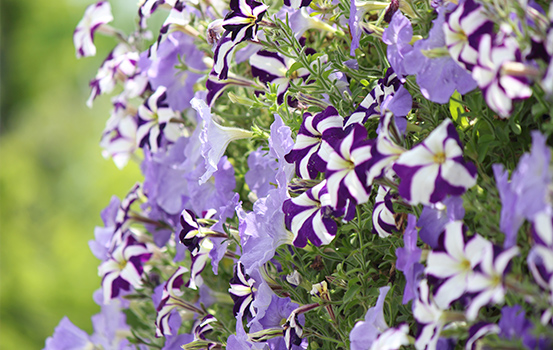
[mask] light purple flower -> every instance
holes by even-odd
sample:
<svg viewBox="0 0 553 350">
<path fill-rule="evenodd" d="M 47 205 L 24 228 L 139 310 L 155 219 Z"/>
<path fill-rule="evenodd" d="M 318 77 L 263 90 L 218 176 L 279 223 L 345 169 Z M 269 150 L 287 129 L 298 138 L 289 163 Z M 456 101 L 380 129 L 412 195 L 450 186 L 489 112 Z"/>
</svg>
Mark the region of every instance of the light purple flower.
<svg viewBox="0 0 553 350">
<path fill-rule="evenodd" d="M 427 57 L 425 51 L 442 48 L 446 45 L 444 35 L 445 9 L 441 9 L 436 20 L 433 21 L 433 26 L 427 39 L 415 41 L 413 50 L 405 55 L 405 60 L 410 63 L 404 66 L 406 72 L 411 75 L 416 75 L 416 80 L 424 97 L 433 102 L 444 104 L 449 102 L 449 99 L 456 89 L 460 94 L 464 94 L 476 88 L 476 82 L 472 79 L 471 75 L 446 53 L 445 56 L 433 58 Z"/>
<path fill-rule="evenodd" d="M 463 205 L 463 201 L 461 197 L 449 196 L 441 202 L 428 206 L 424 206 L 421 214 L 417 222 L 417 226 L 420 227 L 419 233 L 421 240 L 432 248 L 437 248 L 439 238 L 446 224 L 453 221 L 464 219 L 465 211 Z"/>
<path fill-rule="evenodd" d="M 448 195 L 461 195 L 469 188 L 476 184 L 476 167 L 471 163 L 466 163 L 463 158 L 462 147 L 454 125 L 447 119 L 430 133 L 424 141 L 408 151 L 403 153 L 395 163 L 393 169 L 401 180 L 399 187 L 399 194 L 411 204 L 429 204 L 436 203 L 442 200 Z"/>
<path fill-rule="evenodd" d="M 206 163 L 206 171 L 199 179 L 199 184 L 205 183 L 218 169 L 218 164 L 226 149 L 230 142 L 241 139 L 252 137 L 253 132 L 233 127 L 224 127 L 215 122 L 211 113 L 211 109 L 207 105 L 203 99 L 196 97 L 191 102 L 192 107 L 197 111 L 198 115 L 202 118 L 203 122 L 202 130 L 200 134 L 201 148 L 201 154 Z"/>
<path fill-rule="evenodd" d="M 47 338 L 44 350 L 82 349 L 83 350 L 89 348 L 94 348 L 94 344 L 92 343 L 88 334 L 76 326 L 65 316 L 55 328 L 53 336 Z"/>
<path fill-rule="evenodd" d="M 504 248 L 508 248 L 516 244 L 517 234 L 520 227 L 525 219 L 532 221 L 537 214 L 550 208 L 548 201 L 549 187 L 552 178 L 549 168 L 551 153 L 546 144 L 546 137 L 537 131 L 533 131 L 532 136 L 533 141 L 531 153 L 525 153 L 520 159 L 516 169 L 511 176 L 511 181 L 508 183 L 508 172 L 504 170 L 502 165 L 494 164 L 493 169 L 502 204 L 500 228 L 505 234 Z"/>
<path fill-rule="evenodd" d="M 391 287 L 388 286 L 379 288 L 380 294 L 374 307 L 370 308 L 366 313 L 364 321 L 358 321 L 350 333 L 350 346 L 351 350 L 363 350 L 367 349 L 376 350 L 386 350 L 399 349 L 400 345 L 405 345 L 409 344 L 407 336 L 408 330 L 408 325 L 401 325 L 399 329 L 389 328 L 384 318 L 383 310 L 385 298 Z"/>
<path fill-rule="evenodd" d="M 166 87 L 166 101 L 169 107 L 176 111 L 182 111 L 190 106 L 190 101 L 194 96 L 194 85 L 203 75 L 196 72 L 206 69 L 206 67 L 202 60 L 205 55 L 195 47 L 193 38 L 180 31 L 170 32 L 159 44 L 155 43 L 147 53 L 147 57 L 142 56 L 139 64 L 143 74 L 147 75 L 153 89 L 157 89 L 161 86 Z M 195 70 L 190 72 L 189 68 Z"/>
<path fill-rule="evenodd" d="M 449 307 L 452 302 L 460 298 L 470 287 L 470 283 L 475 273 L 474 268 L 483 261 L 486 245 L 490 243 L 478 234 L 474 235 L 470 239 L 466 239 L 462 221 L 455 221 L 447 224 L 443 236 L 443 245 L 429 253 L 425 273 L 441 280 L 442 282 L 434 292 L 434 298 L 437 305 L 444 309 Z"/>
<path fill-rule="evenodd" d="M 247 160 L 249 169 L 245 175 L 245 181 L 252 192 L 255 193 L 258 198 L 266 197 L 270 189 L 274 188 L 272 184 L 276 183 L 276 172 L 278 168 L 278 163 L 275 158 L 269 156 L 268 151 L 264 151 L 261 146 L 258 149 L 250 153 Z"/>
<path fill-rule="evenodd" d="M 406 304 L 416 296 L 418 283 L 422 276 L 424 267 L 420 262 L 422 251 L 421 249 L 417 247 L 417 230 L 415 226 L 416 217 L 409 215 L 407 226 L 404 233 L 404 247 L 396 249 L 396 255 L 397 257 L 396 266 L 399 271 L 402 271 L 406 279 L 406 282 L 402 304 Z"/>
<path fill-rule="evenodd" d="M 350 55 L 355 57 L 355 51 L 359 46 L 359 42 L 363 31 L 361 23 L 365 14 L 370 11 L 377 10 L 381 10 L 387 8 L 390 4 L 386 2 L 376 1 L 367 1 L 351 0 L 350 7 L 349 21 L 348 22 L 352 38 L 352 41 L 350 47 Z"/>
<path fill-rule="evenodd" d="M 334 107 L 330 106 L 323 111 L 313 116 L 308 113 L 304 114 L 304 118 L 300 128 L 293 148 L 285 158 L 289 163 L 295 163 L 296 167 L 296 175 L 304 179 L 315 179 L 319 172 L 325 172 L 327 163 L 333 150 L 332 146 L 343 138 L 343 119 Z"/>
<path fill-rule="evenodd" d="M 365 128 L 359 124 L 355 124 L 350 131 L 341 142 L 334 145 L 334 151 L 330 154 L 325 175 L 327 182 L 327 186 L 332 207 L 336 210 L 344 209 L 349 206 L 353 206 L 367 202 L 370 194 L 370 188 L 367 183 L 367 176 L 368 162 L 371 156 L 370 150 L 373 144 L 371 140 L 367 140 L 367 132 Z M 349 207 L 343 220 L 347 221 L 352 220 L 355 214 Z"/>
<path fill-rule="evenodd" d="M 101 26 L 113 21 L 113 16 L 111 12 L 111 7 L 109 1 L 100 1 L 95 4 L 88 6 L 83 17 L 79 23 L 78 23 L 73 35 L 73 39 L 76 50 L 76 54 L 77 58 L 90 56 L 94 56 L 96 53 L 96 48 L 93 42 L 94 38 L 94 33 L 99 30 Z"/>
<path fill-rule="evenodd" d="M 95 257 L 102 261 L 107 260 L 111 239 L 115 231 L 116 221 L 116 216 L 120 206 L 120 201 L 118 197 L 112 196 L 109 204 L 101 213 L 101 217 L 104 223 L 104 227 L 96 227 L 94 231 L 95 240 L 89 240 L 89 247 Z"/>
<path fill-rule="evenodd" d="M 388 60 L 394 71 L 398 76 L 401 81 L 405 81 L 404 77 L 407 73 L 404 67 L 405 56 L 414 49 L 410 44 L 413 34 L 413 30 L 410 21 L 398 10 L 393 16 L 388 28 L 385 29 L 381 40 L 388 45 L 387 54 Z"/>
</svg>

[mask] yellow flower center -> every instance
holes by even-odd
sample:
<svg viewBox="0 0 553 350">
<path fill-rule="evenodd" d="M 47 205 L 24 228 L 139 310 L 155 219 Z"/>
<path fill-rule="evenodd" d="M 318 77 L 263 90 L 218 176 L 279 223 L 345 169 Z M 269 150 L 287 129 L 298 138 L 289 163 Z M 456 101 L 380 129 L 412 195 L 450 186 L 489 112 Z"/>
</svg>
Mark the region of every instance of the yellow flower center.
<svg viewBox="0 0 553 350">
<path fill-rule="evenodd" d="M 445 162 L 446 159 L 445 154 L 446 153 L 440 152 L 434 155 L 434 162 L 441 164 Z"/>
</svg>

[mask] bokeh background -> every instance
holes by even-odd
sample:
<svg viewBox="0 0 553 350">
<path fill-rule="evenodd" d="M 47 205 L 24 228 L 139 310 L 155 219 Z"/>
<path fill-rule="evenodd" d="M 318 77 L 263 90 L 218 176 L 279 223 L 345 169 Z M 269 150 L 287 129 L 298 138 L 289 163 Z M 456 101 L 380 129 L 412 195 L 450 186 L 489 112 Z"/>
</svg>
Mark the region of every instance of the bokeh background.
<svg viewBox="0 0 553 350">
<path fill-rule="evenodd" d="M 92 333 L 90 317 L 100 309 L 92 300 L 92 292 L 98 288 L 101 280 L 97 276 L 98 262 L 88 249 L 88 241 L 93 239 L 94 227 L 102 224 L 99 213 L 109 203 L 111 195 L 124 196 L 133 183 L 141 179 L 137 164 L 131 164 L 121 172 L 110 160 L 103 160 L 98 142 L 110 109 L 109 97 L 98 98 L 92 110 L 84 105 L 89 94 L 88 83 L 115 42 L 110 38 L 96 36 L 98 56 L 76 60 L 72 40 L 73 29 L 92 0 L 38 0 L 32 1 L 0 0 L 0 61 L 1 65 L 0 136 L 0 349 L 34 350 L 43 348 L 45 341 L 65 314 L 82 330 Z M 137 0 L 111 0 L 116 26 L 126 29 L 133 28 Z"/>
</svg>

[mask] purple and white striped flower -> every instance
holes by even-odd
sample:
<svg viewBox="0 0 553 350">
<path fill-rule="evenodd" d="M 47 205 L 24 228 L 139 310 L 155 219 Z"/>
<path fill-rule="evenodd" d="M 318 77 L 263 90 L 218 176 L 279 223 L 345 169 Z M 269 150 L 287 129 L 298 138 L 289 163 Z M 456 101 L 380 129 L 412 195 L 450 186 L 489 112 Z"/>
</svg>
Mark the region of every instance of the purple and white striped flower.
<svg viewBox="0 0 553 350">
<path fill-rule="evenodd" d="M 200 242 L 202 240 L 209 234 L 215 234 L 215 232 L 209 229 L 207 222 L 209 220 L 211 224 L 215 224 L 215 220 L 210 220 L 217 212 L 213 209 L 209 210 L 204 216 L 200 223 L 193 212 L 190 210 L 186 209 L 182 211 L 180 218 L 180 223 L 182 227 L 179 236 L 180 241 L 186 246 L 191 253 L 198 251 Z"/>
<path fill-rule="evenodd" d="M 277 91 L 277 103 L 282 104 L 284 100 L 284 95 L 290 85 L 290 81 L 297 82 L 301 79 L 306 79 L 309 75 L 308 69 L 301 68 L 292 73 L 291 76 L 287 77 L 287 73 L 295 62 L 295 61 L 290 58 L 282 56 L 281 54 L 264 50 L 260 50 L 251 56 L 249 60 L 253 77 L 258 78 L 262 82 L 266 84 L 274 84 L 278 86 Z"/>
<path fill-rule="evenodd" d="M 334 212 L 330 206 L 330 200 L 326 185 L 326 180 L 325 180 L 297 197 L 287 199 L 283 204 L 283 211 L 285 214 L 285 222 L 287 227 L 294 235 L 293 245 L 302 248 L 306 246 L 308 240 L 316 246 L 329 244 L 335 237 L 337 230 L 337 225 L 332 216 L 340 216 L 341 213 Z"/>
<path fill-rule="evenodd" d="M 387 112 L 381 120 L 379 128 L 379 134 L 371 150 L 371 158 L 368 165 L 367 182 L 370 186 L 375 179 L 379 178 L 390 172 L 395 161 L 407 150 L 396 143 L 401 140 L 401 135 L 394 120 L 394 116 L 391 112 Z"/>
<path fill-rule="evenodd" d="M 393 231 L 397 230 L 393 208 L 393 205 L 390 196 L 390 189 L 384 186 L 379 186 L 372 215 L 373 225 L 373 232 L 377 233 L 381 238 L 387 237 L 393 233 Z"/>
<path fill-rule="evenodd" d="M 201 273 L 204 269 L 206 265 L 207 261 L 210 257 L 210 253 L 214 246 L 211 240 L 207 238 L 200 240 L 199 244 L 198 249 L 191 253 L 190 278 L 188 282 L 186 283 L 186 287 L 195 290 L 203 285 L 203 279 Z"/>
<path fill-rule="evenodd" d="M 476 167 L 472 164 L 464 161 L 462 153 L 462 146 L 453 123 L 448 118 L 427 136 L 424 141 L 410 150 L 403 153 L 393 165 L 393 169 L 401 180 L 399 187 L 399 195 L 412 204 L 423 204 L 427 205 L 439 202 L 449 195 L 457 196 L 462 194 L 469 188 L 476 184 Z"/>
<path fill-rule="evenodd" d="M 434 292 L 434 298 L 437 305 L 444 309 L 449 307 L 453 301 L 457 300 L 468 290 L 470 282 L 475 274 L 474 268 L 481 263 L 483 259 L 486 247 L 490 243 L 485 239 L 477 234 L 466 240 L 462 221 L 455 221 L 447 224 L 442 235 L 443 240 L 443 244 L 429 253 L 425 273 L 441 280 L 441 282 L 438 287 Z"/>
<path fill-rule="evenodd" d="M 304 114 L 304 119 L 297 136 L 293 149 L 287 154 L 285 158 L 287 162 L 296 164 L 296 174 L 303 179 L 315 179 L 319 172 L 325 172 L 329 157 L 333 150 L 332 145 L 340 140 L 343 136 L 343 119 L 334 107 L 330 106 L 323 111 L 313 116 L 308 113 Z"/>
<path fill-rule="evenodd" d="M 231 33 L 231 40 L 235 43 L 239 43 L 245 40 L 255 39 L 259 23 L 263 18 L 268 6 L 260 2 L 253 0 L 231 0 L 229 5 L 231 10 L 225 17 L 222 23 L 222 27 Z"/>
<path fill-rule="evenodd" d="M 519 254 L 519 249 L 515 246 L 498 253 L 494 252 L 494 245 L 487 240 L 483 252 L 483 257 L 481 262 L 479 271 L 472 275 L 469 279 L 467 291 L 471 293 L 476 293 L 465 312 L 466 316 L 469 321 L 475 320 L 478 315 L 480 308 L 492 302 L 495 304 L 503 303 L 505 294 L 504 279 L 505 271 L 511 259 Z"/>
<path fill-rule="evenodd" d="M 166 88 L 161 86 L 138 108 L 138 123 L 137 138 L 138 146 L 142 148 L 148 145 L 152 153 L 157 152 L 157 149 L 162 146 L 164 140 L 171 142 L 175 142 L 182 133 L 177 123 L 172 122 L 172 119 L 181 119 L 180 114 L 169 107 L 166 102 Z"/>
<path fill-rule="evenodd" d="M 284 0 L 284 5 L 291 7 L 295 9 L 299 9 L 301 7 L 305 7 L 309 6 L 312 0 Z"/>
<path fill-rule="evenodd" d="M 446 45 L 452 58 L 462 67 L 471 72 L 478 61 L 478 45 L 481 35 L 488 33 L 492 33 L 494 24 L 485 13 L 484 7 L 473 0 L 467 0 L 462 2 L 450 13 L 446 14 L 446 20 L 443 26 Z"/>
<path fill-rule="evenodd" d="M 388 108 L 393 112 L 396 117 L 403 117 L 407 115 L 411 109 L 412 102 L 410 94 L 404 87 L 397 75 L 392 68 L 388 68 L 384 77 L 378 80 L 376 85 L 361 103 L 354 113 L 345 120 L 344 125 L 344 129 L 355 123 L 365 124 L 370 118 L 380 118 L 385 111 L 384 102 L 389 100 L 386 104 Z"/>
<path fill-rule="evenodd" d="M 181 298 L 185 293 L 180 289 L 184 284 L 183 276 L 188 270 L 187 268 L 180 266 L 177 269 L 165 284 L 163 288 L 163 291 L 160 303 L 157 307 L 157 315 L 155 323 L 156 327 L 156 336 L 159 337 L 168 335 L 172 335 L 172 331 L 169 325 L 169 318 L 173 310 L 178 308 L 195 313 L 203 314 L 203 311 Z"/>
<path fill-rule="evenodd" d="M 73 35 L 73 39 L 77 58 L 90 56 L 94 56 L 96 53 L 96 48 L 93 41 L 95 32 L 105 30 L 111 33 L 111 30 L 105 26 L 105 25 L 113 20 L 113 16 L 111 12 L 111 7 L 109 1 L 99 1 L 98 3 L 88 6 L 83 17 L 79 23 L 78 23 Z"/>
<path fill-rule="evenodd" d="M 341 142 L 334 145 L 334 151 L 330 154 L 325 175 L 327 180 L 327 186 L 330 197 L 330 202 L 332 207 L 337 210 L 348 208 L 344 218 L 345 222 L 351 220 L 355 215 L 354 207 L 358 204 L 364 203 L 368 201 L 370 192 L 370 188 L 367 184 L 367 173 L 368 165 L 371 155 L 372 140 L 367 140 L 367 131 L 361 124 L 355 124 Z"/>
<path fill-rule="evenodd" d="M 92 107 L 93 100 L 100 95 L 112 92 L 116 85 L 117 81 L 124 81 L 126 86 L 123 94 L 123 98 L 130 98 L 135 97 L 142 93 L 146 88 L 147 80 L 138 73 L 137 66 L 139 59 L 139 53 L 130 49 L 128 45 L 120 43 L 108 55 L 100 67 L 95 78 L 90 81 L 91 93 L 87 102 L 87 107 Z"/>
<path fill-rule="evenodd" d="M 419 294 L 413 303 L 413 315 L 416 321 L 422 326 L 414 344 L 417 350 L 427 350 L 436 349 L 436 347 L 440 334 L 446 323 L 445 311 L 435 303 L 430 293 L 427 280 L 422 280 L 419 285 Z"/>
<path fill-rule="evenodd" d="M 503 118 L 508 118 L 513 108 L 513 100 L 524 99 L 529 98 L 532 94 L 529 78 L 523 76 L 519 76 L 518 69 L 513 73 L 509 67 L 522 63 L 522 56 L 515 38 L 508 38 L 499 44 L 494 44 L 492 35 L 486 34 L 481 37 L 479 44 L 479 50 L 478 65 L 474 66 L 472 75 L 480 88 L 489 107 L 496 112 Z"/>
<path fill-rule="evenodd" d="M 131 218 L 130 213 L 131 206 L 142 194 L 142 186 L 140 183 L 136 183 L 129 191 L 125 198 L 121 202 L 117 210 L 115 218 L 114 232 L 109 242 L 109 246 L 108 251 L 112 251 L 116 249 L 116 247 L 122 244 L 124 240 Z"/>
<path fill-rule="evenodd" d="M 256 290 L 254 287 L 255 280 L 245 273 L 244 265 L 239 260 L 234 269 L 234 276 L 231 278 L 229 292 L 235 303 L 233 309 L 234 316 L 241 315 L 239 316 L 250 315 L 255 316 L 255 310 L 253 307 L 252 303 L 254 299 L 254 293 Z"/>
<path fill-rule="evenodd" d="M 98 268 L 98 274 L 102 279 L 102 286 L 104 303 L 109 304 L 110 300 L 116 298 L 123 291 L 129 291 L 132 287 L 139 290 L 142 286 L 141 278 L 143 271 L 143 264 L 150 259 L 152 253 L 145 244 L 137 242 L 128 230 L 122 243 L 115 247 L 113 251 L 108 254 L 108 258 Z"/>
<path fill-rule="evenodd" d="M 116 166 L 120 169 L 124 168 L 127 163 L 136 149 L 136 134 L 138 126 L 137 118 L 132 114 L 125 104 L 121 103 L 115 103 L 114 108 L 103 132 L 100 145 L 103 149 L 102 154 L 105 158 L 112 158 Z"/>
</svg>

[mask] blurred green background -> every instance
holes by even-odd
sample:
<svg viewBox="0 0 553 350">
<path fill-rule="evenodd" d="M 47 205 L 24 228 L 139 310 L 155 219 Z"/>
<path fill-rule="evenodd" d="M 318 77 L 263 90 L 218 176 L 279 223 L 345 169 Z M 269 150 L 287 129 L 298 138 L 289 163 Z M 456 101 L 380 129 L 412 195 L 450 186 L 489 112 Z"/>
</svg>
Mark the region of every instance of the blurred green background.
<svg viewBox="0 0 553 350">
<path fill-rule="evenodd" d="M 109 202 L 111 195 L 124 196 L 133 183 L 141 179 L 137 164 L 131 164 L 121 172 L 110 160 L 103 160 L 98 142 L 110 109 L 109 97 L 99 97 L 92 110 L 84 106 L 89 93 L 88 82 L 115 43 L 109 38 L 97 36 L 98 57 L 76 60 L 72 41 L 73 29 L 92 0 L 38 0 L 34 1 L 2 0 L 0 4 L 1 31 L 0 178 L 0 349 L 34 350 L 43 348 L 46 340 L 64 315 L 88 333 L 92 332 L 90 317 L 100 309 L 92 300 L 92 294 L 101 284 L 96 270 L 99 262 L 89 251 L 88 241 L 93 239 L 94 227 L 102 224 L 99 213 Z M 137 0 L 111 1 L 116 19 L 115 26 L 133 28 Z"/>
</svg>

